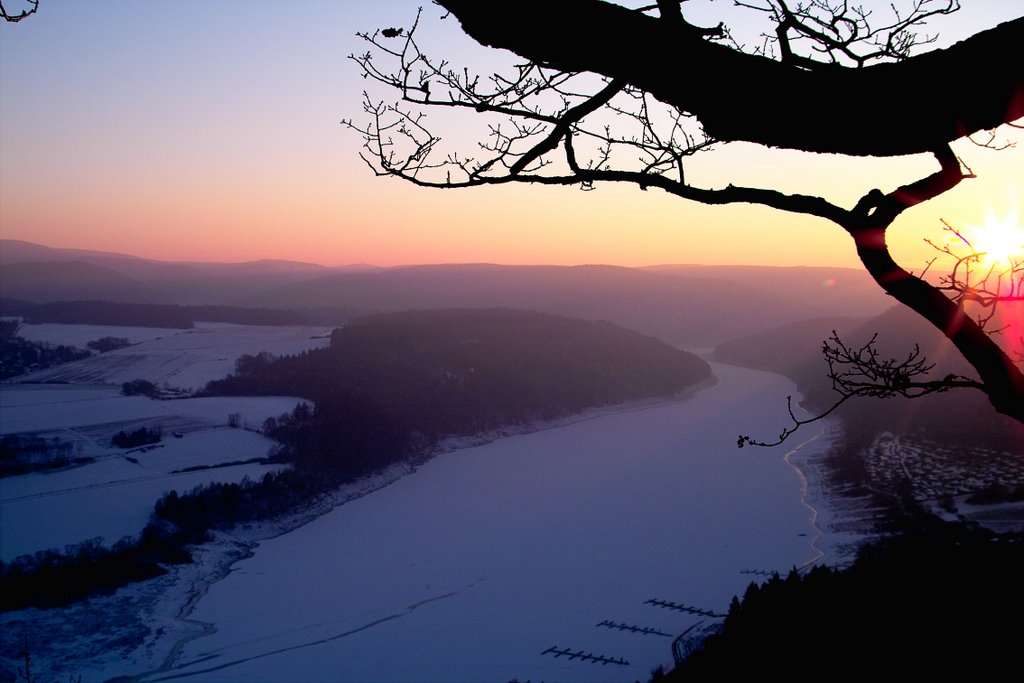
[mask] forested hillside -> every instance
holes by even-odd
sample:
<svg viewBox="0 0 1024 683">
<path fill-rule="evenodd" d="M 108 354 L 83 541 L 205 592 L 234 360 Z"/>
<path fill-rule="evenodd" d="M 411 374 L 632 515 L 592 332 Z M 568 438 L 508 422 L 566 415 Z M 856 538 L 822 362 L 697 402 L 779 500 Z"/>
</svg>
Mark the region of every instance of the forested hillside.
<svg viewBox="0 0 1024 683">
<path fill-rule="evenodd" d="M 207 386 L 211 394 L 299 395 L 315 400 L 319 410 L 343 396 L 362 397 L 403 422 L 409 430 L 428 437 L 471 433 L 504 425 L 560 416 L 591 407 L 644 397 L 670 395 L 711 377 L 710 367 L 699 358 L 653 339 L 605 322 L 586 322 L 546 314 L 498 309 L 421 311 L 364 318 L 334 332 L 330 347 L 290 357 L 246 356 L 239 360 L 236 374 Z"/>
</svg>

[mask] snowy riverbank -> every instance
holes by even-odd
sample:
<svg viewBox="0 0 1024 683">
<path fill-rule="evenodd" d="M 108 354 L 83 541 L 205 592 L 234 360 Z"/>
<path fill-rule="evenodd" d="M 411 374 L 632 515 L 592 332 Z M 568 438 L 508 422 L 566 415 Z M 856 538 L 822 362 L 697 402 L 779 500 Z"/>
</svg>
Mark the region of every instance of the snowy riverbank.
<svg viewBox="0 0 1024 683">
<path fill-rule="evenodd" d="M 812 559 L 828 538 L 812 543 L 817 532 L 801 499 L 801 483 L 780 449 L 735 449 L 736 431 L 775 430 L 784 418 L 779 399 L 793 389 L 782 377 L 716 365 L 721 382 L 686 401 L 620 408 L 577 417 L 557 426 L 442 454 L 417 469 L 397 468 L 339 491 L 299 517 L 224 533 L 197 553 L 197 565 L 175 568 L 172 575 L 64 610 L 32 610 L 3 617 L 0 626 L 16 638 L 24 633 L 41 646 L 38 671 L 58 677 L 77 671 L 87 681 L 122 675 L 148 681 L 180 676 L 189 680 L 374 680 L 645 679 L 654 666 L 670 663 L 670 637 L 597 627 L 603 621 L 629 623 L 675 636 L 699 617 L 643 604 L 652 597 L 721 611 L 751 578 L 744 570 L 786 570 Z M 629 661 L 629 666 L 604 666 L 540 654 L 551 646 L 580 648 Z M 829 438 L 819 436 L 789 459 L 795 464 L 822 452 Z M 809 469 L 807 502 L 814 506 L 820 486 Z"/>
</svg>

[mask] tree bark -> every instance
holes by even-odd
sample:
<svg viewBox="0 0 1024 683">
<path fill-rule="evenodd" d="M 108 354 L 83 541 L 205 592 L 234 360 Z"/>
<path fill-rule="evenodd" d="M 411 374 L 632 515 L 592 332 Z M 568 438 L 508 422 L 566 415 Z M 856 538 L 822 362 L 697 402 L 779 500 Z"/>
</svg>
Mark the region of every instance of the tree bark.
<svg viewBox="0 0 1024 683">
<path fill-rule="evenodd" d="M 472 0 L 438 0 L 460 20 L 463 30 L 481 44 L 507 49 L 527 59 L 565 71 L 590 71 L 621 80 L 648 92 L 664 102 L 697 116 L 710 136 L 723 141 L 742 141 L 811 152 L 884 157 L 927 152 L 964 136 L 1024 117 L 1024 63 L 1019 54 L 1024 42 L 1024 17 L 1000 25 L 947 48 L 918 55 L 903 61 L 860 68 L 832 67 L 808 70 L 746 53 L 707 40 L 685 26 L 598 0 L 521 0 L 503 5 L 507 12 L 496 20 L 494 4 Z"/>
<path fill-rule="evenodd" d="M 853 238 L 859 258 L 867 271 L 883 290 L 927 320 L 947 337 L 977 372 L 990 402 L 997 411 L 1024 423 L 1024 374 L 1007 354 L 963 309 L 938 289 L 899 266 L 891 256 L 886 243 L 886 231 L 903 211 L 949 191 L 963 179 L 960 162 L 948 146 L 934 153 L 941 168 L 937 172 L 887 194 L 876 191 L 867 194 L 841 223 Z"/>
<path fill-rule="evenodd" d="M 890 295 L 922 316 L 945 334 L 977 372 L 984 386 L 984 390 L 995 410 L 1024 423 L 1024 375 L 1002 349 L 957 305 L 932 286 L 909 273 L 895 263 L 885 245 L 885 230 L 860 230 L 853 234 L 859 257 L 872 278 Z"/>
</svg>

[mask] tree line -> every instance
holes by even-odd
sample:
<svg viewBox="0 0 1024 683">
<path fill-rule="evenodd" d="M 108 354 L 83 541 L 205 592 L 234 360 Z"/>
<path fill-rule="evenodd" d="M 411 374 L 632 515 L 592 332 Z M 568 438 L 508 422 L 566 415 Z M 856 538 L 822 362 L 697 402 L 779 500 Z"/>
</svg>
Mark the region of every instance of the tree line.
<svg viewBox="0 0 1024 683">
<path fill-rule="evenodd" d="M 919 513 L 905 518 L 902 533 L 862 547 L 854 564 L 843 571 L 819 565 L 805 572 L 793 570 L 784 576 L 777 574 L 762 584 L 750 583 L 742 597 L 734 597 L 720 633 L 710 637 L 669 674 L 655 676 L 654 681 L 689 681 L 720 680 L 734 676 L 763 679 L 775 675 L 810 675 L 842 671 L 847 678 L 870 677 L 883 670 L 889 676 L 944 680 L 965 674 L 967 680 L 999 679 L 1019 665 L 1020 630 L 1006 619 L 1024 609 L 1024 591 L 1019 580 L 1024 567 L 1024 534 L 996 535 L 960 524 L 943 522 Z"/>
</svg>

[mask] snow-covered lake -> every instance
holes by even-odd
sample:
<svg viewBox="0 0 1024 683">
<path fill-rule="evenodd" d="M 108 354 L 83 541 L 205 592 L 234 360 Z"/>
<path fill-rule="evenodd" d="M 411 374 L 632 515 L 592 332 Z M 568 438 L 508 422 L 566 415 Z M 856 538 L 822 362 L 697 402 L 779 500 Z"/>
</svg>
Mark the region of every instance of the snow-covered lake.
<svg viewBox="0 0 1024 683">
<path fill-rule="evenodd" d="M 700 618 L 644 603 L 651 597 L 720 612 L 754 578 L 743 570 L 787 570 L 817 557 L 810 511 L 802 502 L 800 478 L 782 456 L 808 439 L 805 452 L 827 446 L 813 427 L 780 449 L 736 449 L 736 434 L 772 435 L 785 423 L 785 396 L 795 391 L 786 378 L 715 364 L 718 384 L 683 402 L 609 414 L 438 456 L 410 475 L 374 493 L 344 505 L 302 527 L 266 541 L 199 599 L 189 619 L 209 623 L 208 635 L 182 643 L 179 658 L 141 680 L 250 681 L 296 680 L 309 681 L 645 681 L 655 666 L 671 664 L 671 639 Z M 630 665 L 600 664 L 542 654 L 553 646 L 626 660 Z M 104 676 L 142 673 L 129 657 L 104 669 Z M 605 621 L 651 629 L 670 635 L 644 634 L 597 625 Z"/>
</svg>

